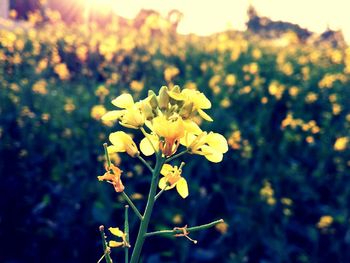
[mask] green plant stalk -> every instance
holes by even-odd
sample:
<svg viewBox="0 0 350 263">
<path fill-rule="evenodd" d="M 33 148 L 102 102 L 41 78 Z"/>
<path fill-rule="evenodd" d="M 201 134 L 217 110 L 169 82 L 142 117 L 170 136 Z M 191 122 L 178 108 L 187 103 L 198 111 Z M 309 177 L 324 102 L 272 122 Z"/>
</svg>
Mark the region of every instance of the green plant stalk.
<svg viewBox="0 0 350 263">
<path fill-rule="evenodd" d="M 153 208 L 155 202 L 155 198 L 158 180 L 161 169 L 164 163 L 164 158 L 162 157 L 160 152 L 156 154 L 156 165 L 153 172 L 152 177 L 150 189 L 148 197 L 147 203 L 143 217 L 140 224 L 139 230 L 135 244 L 135 246 L 132 254 L 130 263 L 138 263 L 140 258 L 142 248 L 145 240 L 148 227 Z"/>
<path fill-rule="evenodd" d="M 126 240 L 129 245 L 130 240 L 129 239 L 129 231 L 128 214 L 128 210 L 129 206 L 127 205 L 125 205 L 125 209 L 124 224 L 124 232 L 126 235 Z M 127 246 L 126 245 L 124 249 L 125 255 L 125 263 L 129 263 L 129 247 Z"/>
<path fill-rule="evenodd" d="M 191 227 L 186 229 L 189 233 L 192 232 L 194 232 L 202 230 L 207 229 L 216 225 L 216 224 L 223 223 L 224 221 L 223 219 L 219 219 L 210 223 L 198 226 Z M 146 233 L 145 236 L 148 237 L 156 235 L 169 235 L 180 234 L 184 233 L 180 230 L 176 229 L 171 229 L 173 230 L 164 230 L 152 232 Z"/>
<path fill-rule="evenodd" d="M 99 229 L 101 236 L 102 243 L 105 257 L 106 263 L 113 263 L 113 262 L 110 256 L 110 249 L 107 244 L 106 238 L 104 230 L 104 226 L 102 224 L 99 228 Z"/>
<path fill-rule="evenodd" d="M 141 221 L 143 218 L 141 214 L 137 208 L 125 192 L 123 190 L 122 195 L 123 197 L 127 202 L 133 210 L 137 216 L 138 216 Z"/>
</svg>

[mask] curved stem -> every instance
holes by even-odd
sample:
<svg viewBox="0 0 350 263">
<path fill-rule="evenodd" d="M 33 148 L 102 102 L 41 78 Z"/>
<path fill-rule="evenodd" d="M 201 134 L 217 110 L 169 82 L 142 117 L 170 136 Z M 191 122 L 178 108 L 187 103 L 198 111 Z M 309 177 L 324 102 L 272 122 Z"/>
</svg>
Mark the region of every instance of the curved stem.
<svg viewBox="0 0 350 263">
<path fill-rule="evenodd" d="M 161 192 L 160 190 L 156 196 L 155 196 L 154 200 L 156 201 L 165 190 L 166 190 L 167 186 L 165 187 L 162 189 L 161 188 Z"/>
<path fill-rule="evenodd" d="M 167 163 L 185 154 L 189 152 L 188 151 L 187 149 L 183 151 L 175 155 L 174 155 L 171 157 L 167 159 L 166 159 L 165 163 Z"/>
<path fill-rule="evenodd" d="M 164 163 L 164 158 L 162 158 L 161 153 L 157 153 L 156 156 L 156 164 L 152 177 L 150 189 L 147 203 L 143 217 L 140 225 L 139 230 L 135 244 L 135 246 L 132 254 L 130 263 L 138 263 L 140 258 L 141 252 L 145 239 L 147 231 L 154 204 L 154 198 L 156 194 L 157 183 L 159 177 L 160 171 Z"/>
<path fill-rule="evenodd" d="M 189 232 L 194 232 L 202 230 L 215 226 L 217 224 L 222 223 L 225 221 L 222 219 L 218 220 L 217 220 L 210 223 L 198 226 L 191 227 L 186 229 Z M 173 229 L 171 230 L 164 230 L 152 232 L 146 233 L 146 235 L 144 236 L 148 237 L 156 235 L 169 235 L 180 234 L 183 232 L 180 230 Z"/>
<path fill-rule="evenodd" d="M 126 241 L 128 245 L 130 241 L 129 238 L 129 229 L 128 214 L 128 210 L 129 206 L 127 205 L 125 205 L 125 209 L 124 224 L 124 232 L 126 235 Z M 125 246 L 124 250 L 125 254 L 125 263 L 129 263 L 129 246 Z"/>
<path fill-rule="evenodd" d="M 144 158 L 139 155 L 136 157 L 149 169 L 151 173 L 153 173 L 153 169 L 152 168 Z"/>
<path fill-rule="evenodd" d="M 124 198 L 128 203 L 135 213 L 139 218 L 141 221 L 143 218 L 141 214 L 137 208 L 132 201 L 124 191 L 123 190 L 122 194 Z"/>
<path fill-rule="evenodd" d="M 105 256 L 106 263 L 112 263 L 112 260 L 110 256 L 110 249 L 107 244 L 106 238 L 104 230 L 104 226 L 102 224 L 99 228 L 99 229 L 101 236 L 102 243 L 104 252 L 104 257 L 103 255 L 100 259 L 101 261 Z"/>
</svg>

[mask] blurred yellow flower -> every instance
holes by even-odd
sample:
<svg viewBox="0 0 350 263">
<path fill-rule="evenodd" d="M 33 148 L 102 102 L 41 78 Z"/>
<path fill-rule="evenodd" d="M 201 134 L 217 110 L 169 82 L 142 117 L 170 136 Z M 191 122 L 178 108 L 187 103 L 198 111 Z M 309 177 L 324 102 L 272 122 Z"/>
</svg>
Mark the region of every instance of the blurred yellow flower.
<svg viewBox="0 0 350 263">
<path fill-rule="evenodd" d="M 91 117 L 97 120 L 100 120 L 103 115 L 107 112 L 106 108 L 102 105 L 96 105 L 92 107 L 90 115 L 91 115 Z"/>
<path fill-rule="evenodd" d="M 65 80 L 69 79 L 70 75 L 67 65 L 63 63 L 61 63 L 57 64 L 54 68 L 54 72 L 58 75 L 61 80 Z"/>
<path fill-rule="evenodd" d="M 317 224 L 317 227 L 321 229 L 329 227 L 333 222 L 334 220 L 332 216 L 328 215 L 323 215 L 325 216 L 322 216 Z"/>
<path fill-rule="evenodd" d="M 45 80 L 40 80 L 36 82 L 32 87 L 33 92 L 36 93 L 44 95 L 47 94 L 47 88 L 46 90 L 47 84 Z"/>
<path fill-rule="evenodd" d="M 349 143 L 349 138 L 347 137 L 339 137 L 341 138 L 337 138 L 334 144 L 334 150 L 337 151 L 345 151 L 347 149 L 348 141 Z"/>
</svg>

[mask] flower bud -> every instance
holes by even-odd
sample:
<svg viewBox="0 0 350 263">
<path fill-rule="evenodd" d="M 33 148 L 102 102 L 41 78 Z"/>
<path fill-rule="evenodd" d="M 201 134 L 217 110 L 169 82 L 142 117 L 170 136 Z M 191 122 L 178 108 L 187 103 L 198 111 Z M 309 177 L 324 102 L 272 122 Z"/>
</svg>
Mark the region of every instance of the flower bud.
<svg viewBox="0 0 350 263">
<path fill-rule="evenodd" d="M 166 86 L 162 86 L 159 92 L 159 105 L 160 109 L 166 109 L 168 107 L 169 101 L 168 88 Z"/>
</svg>

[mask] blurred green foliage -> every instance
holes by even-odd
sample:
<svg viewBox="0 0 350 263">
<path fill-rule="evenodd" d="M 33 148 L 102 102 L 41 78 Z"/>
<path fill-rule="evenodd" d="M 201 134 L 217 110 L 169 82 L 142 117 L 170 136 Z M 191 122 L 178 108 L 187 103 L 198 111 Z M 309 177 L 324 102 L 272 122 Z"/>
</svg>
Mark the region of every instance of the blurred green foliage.
<svg viewBox="0 0 350 263">
<path fill-rule="evenodd" d="M 96 262 L 102 253 L 98 225 L 121 226 L 123 221 L 123 202 L 109 185 L 98 182 L 96 176 L 103 174 L 103 144 L 110 132 L 121 129 L 119 125 L 103 124 L 99 119 L 106 109 L 112 109 L 111 100 L 123 92 L 131 92 L 136 98 L 146 96 L 148 88 L 156 91 L 163 85 L 196 88 L 207 95 L 214 104 L 209 114 L 215 119 L 214 123 L 203 123 L 204 128 L 225 134 L 231 148 L 221 164 L 209 163 L 199 156 L 183 157 L 187 164 L 183 172 L 189 184 L 190 196 L 183 201 L 175 192 L 168 191 L 158 201 L 151 224 L 151 230 L 206 223 L 222 217 L 227 224 L 211 230 L 194 233 L 192 237 L 199 241 L 198 246 L 179 238 L 152 237 L 146 242 L 144 262 L 350 262 L 350 218 L 350 172 L 349 130 L 350 126 L 350 49 L 336 49 L 325 43 L 316 46 L 298 42 L 291 33 L 275 40 L 266 40 L 244 33 L 230 31 L 207 37 L 177 35 L 160 17 L 150 15 L 139 27 L 114 23 L 103 29 L 92 26 L 66 26 L 53 18 L 55 22 L 36 29 L 0 29 L 0 194 L 0 262 Z M 122 155 L 114 160 L 123 169 L 126 191 L 140 208 L 144 209 L 150 175 L 137 161 Z M 138 219 L 130 214 L 131 245 L 135 239 Z M 123 257 L 116 251 L 112 252 L 113 257 Z"/>
</svg>

